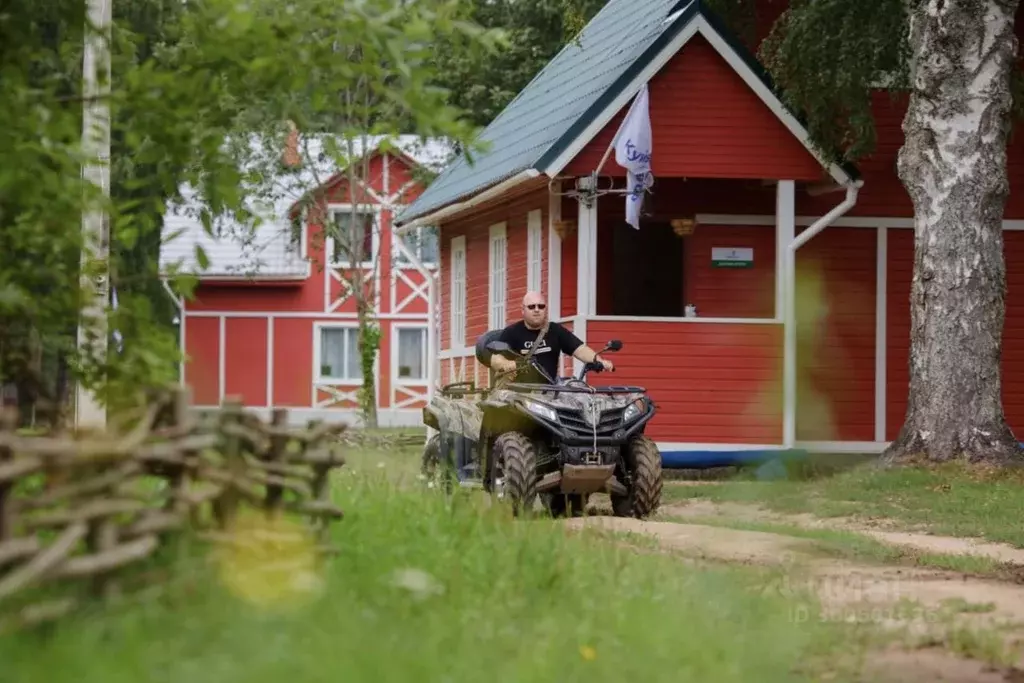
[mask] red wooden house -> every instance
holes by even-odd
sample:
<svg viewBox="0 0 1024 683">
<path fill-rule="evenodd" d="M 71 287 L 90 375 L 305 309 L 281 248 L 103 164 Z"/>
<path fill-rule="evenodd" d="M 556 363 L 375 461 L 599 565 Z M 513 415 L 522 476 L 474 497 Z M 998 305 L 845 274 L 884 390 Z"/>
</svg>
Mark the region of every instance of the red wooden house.
<svg viewBox="0 0 1024 683">
<path fill-rule="evenodd" d="M 419 165 L 438 166 L 449 152 L 444 143 L 403 136 L 394 141 L 399 150 L 370 146 L 358 162 L 360 171 L 355 187 L 349 188 L 348 175 L 323 154 L 323 138 L 302 138 L 308 166 L 284 171 L 268 185 L 273 188 L 255 208 L 263 220 L 253 228 L 220 216 L 211 237 L 202 229 L 190 191 L 165 216 L 161 266 L 165 273 L 174 267 L 197 273 L 200 282 L 193 298 L 183 301 L 172 292 L 180 308 L 180 342 L 188 358 L 182 369 L 182 382 L 191 387 L 197 408 L 217 406 L 228 396 L 240 396 L 244 405 L 257 411 L 286 406 L 294 420 L 322 419 L 355 422 L 362 377 L 356 331 L 355 299 L 351 295 L 350 268 L 362 268 L 370 285 L 382 341 L 376 360 L 375 385 L 381 426 L 417 425 L 437 367 L 428 360 L 435 355 L 436 333 L 430 326 L 430 298 L 435 289 L 438 258 L 436 232 L 430 225 L 398 238 L 392 233 L 392 216 L 423 190 L 414 174 Z M 363 243 L 364 263 L 353 264 L 321 226 L 324 219 L 336 222 L 340 236 Z M 305 192 L 315 192 L 321 211 L 299 212 L 298 201 Z M 201 269 L 196 261 L 196 245 L 202 246 L 210 263 Z M 267 141 L 252 139 L 258 153 L 280 154 L 280 150 L 263 151 Z"/>
<path fill-rule="evenodd" d="M 879 140 L 875 154 L 854 168 L 829 165 L 817 156 L 800 121 L 783 105 L 758 62 L 698 0 L 610 0 L 574 42 L 566 46 L 482 133 L 492 148 L 472 165 L 457 158 L 396 220 L 400 232 L 423 225 L 441 226 L 441 381 L 487 378 L 471 351 L 477 335 L 518 318 L 520 298 L 528 288 L 546 291 L 552 319 L 564 321 L 594 348 L 615 337 L 624 341 L 615 376 L 595 375 L 594 381 L 645 385 L 660 411 L 647 430 L 659 443 L 667 465 L 728 463 L 784 449 L 842 452 L 879 452 L 899 431 L 905 413 L 908 381 L 909 299 L 913 254 L 912 205 L 895 172 L 906 96 L 879 89 L 874 98 Z M 1012 380 L 1024 364 L 1024 150 L 1018 139 L 1010 148 L 1011 195 L 1005 215 L 1009 287 L 1004 353 L 1006 410 L 1011 426 L 1024 431 L 1024 386 Z M 655 182 L 638 230 L 625 223 L 624 172 L 612 156 L 602 165 L 631 101 L 648 85 Z M 781 13 L 786 3 L 764 1 L 765 7 Z"/>
</svg>

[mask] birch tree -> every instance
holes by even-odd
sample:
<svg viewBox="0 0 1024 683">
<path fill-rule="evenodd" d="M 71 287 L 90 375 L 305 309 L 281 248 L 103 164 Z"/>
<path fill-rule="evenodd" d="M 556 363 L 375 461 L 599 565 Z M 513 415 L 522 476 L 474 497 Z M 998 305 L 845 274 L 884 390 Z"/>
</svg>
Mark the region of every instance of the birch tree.
<svg viewBox="0 0 1024 683">
<path fill-rule="evenodd" d="M 910 387 L 907 413 L 900 434 L 883 456 L 883 462 L 894 463 L 918 459 L 1005 462 L 1020 459 L 1018 441 L 1005 420 L 1001 395 L 1001 351 L 1006 289 L 1002 220 L 1008 190 L 1006 150 L 1011 123 L 1012 92 L 1018 90 L 1017 45 L 1013 28 L 1019 0 L 877 0 L 869 3 L 838 0 L 793 0 L 762 47 L 762 57 L 788 100 L 805 113 L 812 136 L 825 154 L 854 160 L 874 148 L 870 92 L 879 80 L 909 91 L 909 106 L 903 124 L 905 140 L 898 157 L 898 172 L 915 209 L 915 256 L 911 301 Z M 734 16 L 752 10 L 752 0 L 717 0 L 721 9 Z"/>
</svg>

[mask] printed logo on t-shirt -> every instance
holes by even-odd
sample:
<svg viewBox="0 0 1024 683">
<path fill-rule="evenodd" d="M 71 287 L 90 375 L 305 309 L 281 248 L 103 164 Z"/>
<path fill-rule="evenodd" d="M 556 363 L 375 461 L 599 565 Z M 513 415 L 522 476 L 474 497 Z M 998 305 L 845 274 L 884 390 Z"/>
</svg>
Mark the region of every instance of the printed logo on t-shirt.
<svg viewBox="0 0 1024 683">
<path fill-rule="evenodd" d="M 547 342 L 546 338 L 542 338 L 539 342 L 539 345 L 536 351 L 534 351 L 534 355 L 551 351 L 551 349 Z M 524 343 L 524 352 L 528 352 L 533 346 L 534 342 L 531 340 Z"/>
</svg>

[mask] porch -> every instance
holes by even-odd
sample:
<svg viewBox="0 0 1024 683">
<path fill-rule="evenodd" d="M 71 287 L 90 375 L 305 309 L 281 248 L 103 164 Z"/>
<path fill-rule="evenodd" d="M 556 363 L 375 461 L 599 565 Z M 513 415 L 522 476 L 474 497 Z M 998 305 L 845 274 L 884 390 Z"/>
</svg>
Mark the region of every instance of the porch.
<svg viewBox="0 0 1024 683">
<path fill-rule="evenodd" d="M 877 351 L 877 270 L 880 265 L 875 229 L 827 227 L 854 204 L 857 189 L 826 195 L 833 209 L 819 216 L 798 217 L 795 205 L 815 187 L 795 180 L 658 179 L 637 231 L 624 222 L 624 199 L 621 194 L 603 194 L 592 201 L 574 191 L 561 199 L 562 216 L 552 218 L 552 229 L 560 233 L 557 274 L 549 272 L 551 315 L 571 321 L 576 333 L 597 348 L 612 337 L 623 341 L 615 376 L 594 376 L 597 383 L 634 383 L 646 386 L 660 410 L 648 431 L 662 446 L 669 466 L 724 464 L 794 449 L 872 453 L 885 445 L 885 419 L 879 420 L 879 388 L 886 384 L 884 354 Z"/>
</svg>

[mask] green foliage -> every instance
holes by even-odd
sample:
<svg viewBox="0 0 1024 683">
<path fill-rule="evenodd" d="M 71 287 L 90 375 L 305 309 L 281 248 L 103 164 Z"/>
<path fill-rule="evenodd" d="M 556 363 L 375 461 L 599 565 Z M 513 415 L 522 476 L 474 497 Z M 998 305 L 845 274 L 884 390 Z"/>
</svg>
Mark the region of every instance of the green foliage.
<svg viewBox="0 0 1024 683">
<path fill-rule="evenodd" d="M 902 0 L 877 0 L 873 2 L 852 2 L 841 0 L 792 0 L 789 7 L 775 24 L 761 48 L 761 57 L 776 83 L 781 87 L 785 100 L 804 116 L 810 135 L 823 154 L 834 159 L 841 157 L 852 160 L 872 152 L 876 139 L 871 104 L 871 85 L 886 80 L 895 90 L 906 86 L 909 58 L 907 3 Z"/>
<path fill-rule="evenodd" d="M 451 92 L 450 103 L 468 112 L 472 123 L 485 127 L 585 25 L 606 4 L 606 0 L 466 0 L 465 19 L 499 32 L 503 39 L 499 42 L 468 44 L 464 41 L 449 41 L 438 55 L 439 65 L 437 82 Z"/>
<path fill-rule="evenodd" d="M 43 351 L 66 355 L 79 377 L 108 397 L 132 396 L 138 388 L 172 379 L 179 361 L 167 301 L 157 274 L 161 216 L 184 182 L 197 190 L 204 226 L 223 214 L 253 222 L 244 202 L 260 190 L 246 163 L 248 132 L 280 129 L 285 120 L 346 135 L 402 131 L 468 141 L 473 130 L 435 84 L 437 43 L 442 39 L 485 44 L 489 35 L 463 19 L 458 0 L 431 0 L 424 2 L 301 0 L 295 2 L 208 0 L 186 3 L 163 0 L 115 2 L 115 23 L 111 37 L 112 184 L 109 200 L 83 179 L 81 61 L 85 22 L 83 1 L 11 0 L 0 14 L 0 153 L 5 162 L 0 169 L 0 382 L 28 373 L 27 362 Z M 119 312 L 108 311 L 108 325 L 125 336 L 123 353 L 77 354 L 74 339 L 80 302 L 78 279 L 82 212 L 89 207 L 101 207 L 109 214 L 112 283 L 119 293 Z M 173 288 L 187 296 L 196 285 L 193 274 L 170 273 Z"/>
<path fill-rule="evenodd" d="M 361 369 L 364 382 L 358 393 L 361 412 L 365 423 L 375 426 L 376 402 L 374 362 L 380 347 L 381 337 L 381 328 L 373 319 L 365 319 L 360 322 L 359 331 L 359 348 Z"/>
</svg>

